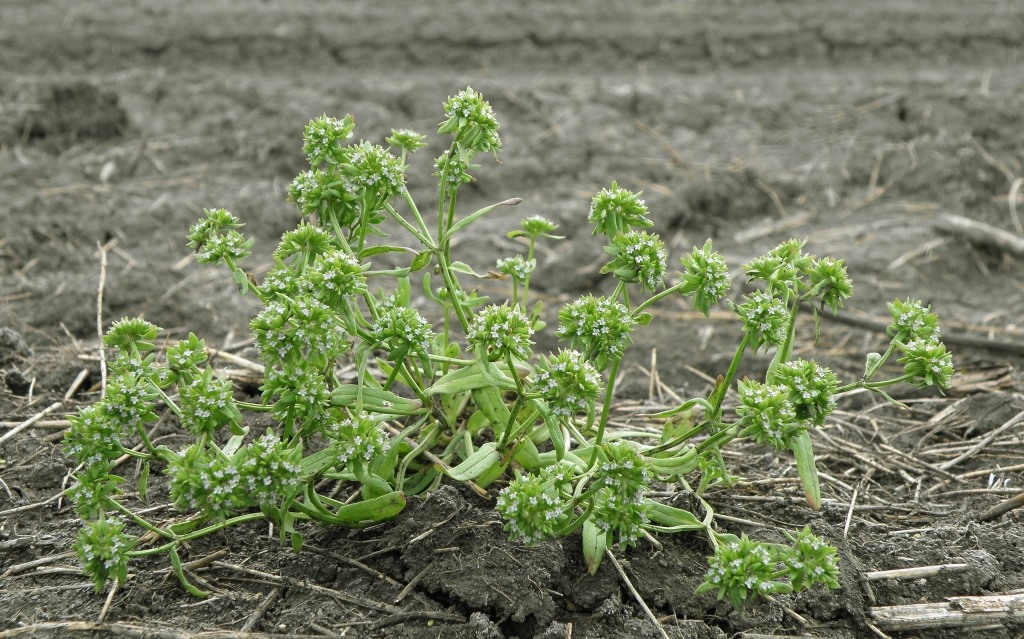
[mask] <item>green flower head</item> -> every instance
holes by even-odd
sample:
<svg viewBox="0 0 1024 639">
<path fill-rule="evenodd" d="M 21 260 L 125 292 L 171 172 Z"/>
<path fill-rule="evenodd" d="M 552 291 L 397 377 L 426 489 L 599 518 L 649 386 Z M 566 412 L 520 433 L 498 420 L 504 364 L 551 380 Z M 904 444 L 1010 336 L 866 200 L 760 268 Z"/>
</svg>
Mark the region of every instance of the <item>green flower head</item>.
<svg viewBox="0 0 1024 639">
<path fill-rule="evenodd" d="M 195 376 L 190 383 L 179 383 L 179 402 L 181 413 L 181 423 L 184 428 L 197 435 L 204 434 L 212 435 L 216 429 L 229 423 L 240 423 L 242 418 L 240 413 L 233 400 L 233 386 L 230 380 L 225 377 L 214 377 L 212 369 L 206 369 L 199 375 Z"/>
<path fill-rule="evenodd" d="M 536 259 L 527 259 L 522 255 L 518 254 L 510 257 L 498 259 L 496 265 L 498 271 L 513 278 L 515 281 L 520 283 L 528 281 L 536 266 Z"/>
<path fill-rule="evenodd" d="M 640 197 L 641 193 L 635 193 L 619 187 L 614 180 L 609 188 L 602 189 L 593 197 L 588 217 L 588 221 L 594 225 L 593 235 L 602 234 L 610 238 L 620 233 L 624 233 L 634 228 L 650 227 L 653 223 L 647 217 L 649 212 L 645 203 Z"/>
<path fill-rule="evenodd" d="M 643 526 L 648 523 L 648 503 L 645 498 L 651 479 L 647 465 L 634 447 L 626 442 L 604 443 L 600 449 L 604 459 L 598 466 L 593 479 L 602 484 L 597 494 L 593 519 L 596 526 L 609 535 L 610 539 L 624 547 L 632 546 L 643 534 Z"/>
<path fill-rule="evenodd" d="M 694 307 L 708 317 L 711 307 L 725 297 L 731 287 L 731 280 L 725 260 L 719 253 L 713 251 L 712 240 L 708 239 L 702 248 L 695 247 L 690 255 L 681 258 L 681 263 L 684 269 L 681 292 L 685 295 L 692 295 Z"/>
<path fill-rule="evenodd" d="M 310 269 L 304 273 L 310 288 L 319 300 L 333 309 L 342 310 L 351 305 L 356 297 L 367 292 L 365 272 L 370 266 L 360 264 L 356 257 L 346 252 L 338 250 L 332 250 L 318 256 Z"/>
<path fill-rule="evenodd" d="M 797 359 L 782 364 L 775 370 L 775 382 L 787 388 L 790 401 L 794 407 L 798 419 L 808 421 L 817 426 L 823 425 L 825 418 L 836 408 L 835 394 L 838 388 L 838 378 L 831 370 L 812 361 Z"/>
<path fill-rule="evenodd" d="M 641 287 L 653 293 L 663 285 L 663 280 L 667 267 L 667 257 L 664 244 L 658 236 L 644 231 L 633 230 L 615 235 L 603 250 L 614 258 L 601 269 L 601 273 L 611 273 L 622 281 L 629 283 L 640 283 Z"/>
<path fill-rule="evenodd" d="M 915 340 L 928 341 L 939 338 L 940 332 L 938 316 L 930 312 L 930 307 L 924 307 L 920 301 L 909 299 L 905 301 L 896 300 L 887 305 L 893 320 L 886 332 L 889 337 L 904 343 Z"/>
<path fill-rule="evenodd" d="M 528 360 L 532 354 L 532 338 L 534 330 L 531 323 L 519 306 L 506 304 L 500 305 L 489 305 L 479 310 L 468 328 L 466 338 L 473 347 L 485 351 L 492 361 L 503 359 L 508 355 L 520 360 Z"/>
<path fill-rule="evenodd" d="M 522 220 L 520 224 L 520 230 L 511 232 L 509 237 L 515 237 L 521 235 L 525 236 L 532 240 L 542 237 L 546 237 L 556 239 L 561 239 L 560 236 L 551 235 L 552 232 L 558 229 L 558 225 L 552 221 L 540 215 L 533 215 Z"/>
<path fill-rule="evenodd" d="M 407 152 L 411 153 L 426 146 L 426 136 L 407 129 L 400 129 L 398 130 L 392 129 L 392 135 L 384 140 L 391 146 L 402 149 Z"/>
<path fill-rule="evenodd" d="M 295 229 L 285 232 L 274 254 L 276 260 L 284 261 L 295 255 L 301 255 L 304 261 L 311 261 L 317 256 L 336 249 L 336 245 L 328 231 L 303 221 Z"/>
<path fill-rule="evenodd" d="M 756 349 L 771 346 L 779 347 L 786 343 L 789 317 L 786 307 L 780 299 L 764 291 L 756 291 L 747 297 L 745 302 L 737 306 L 736 310 L 743 322 L 743 328 L 749 339 L 752 346 Z"/>
<path fill-rule="evenodd" d="M 496 508 L 506 523 L 504 529 L 510 533 L 510 538 L 531 545 L 536 544 L 555 535 L 558 530 L 567 524 L 569 519 L 567 495 L 571 489 L 571 473 L 564 467 L 547 467 L 536 474 L 524 474 L 511 481 L 500 493 L 496 501 Z"/>
<path fill-rule="evenodd" d="M 904 365 L 904 374 L 910 376 L 910 383 L 922 388 L 934 385 L 941 389 L 949 389 L 954 371 L 951 353 L 947 352 L 944 344 L 937 339 L 915 339 L 899 347 L 903 355 L 898 361 Z"/>
<path fill-rule="evenodd" d="M 73 546 L 82 562 L 84 571 L 91 577 L 96 587 L 96 593 L 101 592 L 107 581 L 114 578 L 118 584 L 123 584 L 127 578 L 128 552 L 134 548 L 138 540 L 124 532 L 124 523 L 115 519 L 101 518 L 89 522 L 78 532 Z"/>
<path fill-rule="evenodd" d="M 741 380 L 738 384 L 740 404 L 736 409 L 742 428 L 740 435 L 751 437 L 760 444 L 778 450 L 785 450 L 790 448 L 794 437 L 806 429 L 806 424 L 797 418 L 796 409 L 789 399 L 789 391 L 785 386 L 764 384 L 755 381 Z"/>
<path fill-rule="evenodd" d="M 447 99 L 444 106 L 446 120 L 439 125 L 438 134 L 454 134 L 456 145 L 474 152 L 487 152 L 496 155 L 501 149 L 501 141 L 498 131 L 500 126 L 489 103 L 483 99 L 482 95 L 471 87 Z"/>
<path fill-rule="evenodd" d="M 792 592 L 792 584 L 776 580 L 776 568 L 779 558 L 771 546 L 750 540 L 745 534 L 737 540 L 721 542 L 713 556 L 709 560 L 710 567 L 705 576 L 705 580 L 697 589 L 697 594 L 717 591 L 718 600 L 728 597 L 734 608 L 739 611 L 743 610 L 746 603 L 751 602 L 763 595 Z"/>
<path fill-rule="evenodd" d="M 430 323 L 414 308 L 401 305 L 391 296 L 381 301 L 377 308 L 378 317 L 372 328 L 375 341 L 388 351 L 389 355 L 393 358 L 410 352 L 424 354 L 428 352 L 433 333 Z"/>
<path fill-rule="evenodd" d="M 120 439 L 125 433 L 124 424 L 119 420 L 110 418 L 106 411 L 106 403 L 98 402 L 81 410 L 78 415 L 69 416 L 70 427 L 64 432 L 63 445 L 64 453 L 78 464 L 82 464 L 88 469 L 95 467 L 103 469 L 104 474 L 108 468 L 109 463 L 121 456 L 123 449 Z"/>
<path fill-rule="evenodd" d="M 358 199 L 370 204 L 370 208 L 375 210 L 393 197 L 405 192 L 405 167 L 399 158 L 395 156 L 386 148 L 366 142 L 360 143 L 346 148 L 345 161 L 340 167 L 348 181 L 344 188 Z"/>
<path fill-rule="evenodd" d="M 331 441 L 331 449 L 337 456 L 339 467 L 344 468 L 356 464 L 369 465 L 373 460 L 386 454 L 390 446 L 388 435 L 380 423 L 364 414 L 353 417 L 348 417 L 338 411 L 332 411 L 330 420 L 326 428 L 326 433 Z"/>
<path fill-rule="evenodd" d="M 351 138 L 355 125 L 354 118 L 349 114 L 340 120 L 324 115 L 310 121 L 304 129 L 303 142 L 303 149 L 307 156 L 309 163 L 312 167 L 317 167 L 323 163 L 336 161 L 335 155 L 338 150 L 338 142 Z"/>
<path fill-rule="evenodd" d="M 839 573 L 837 550 L 812 533 L 808 526 L 795 535 L 786 534 L 793 544 L 790 554 L 783 561 L 784 565 L 795 591 L 807 589 L 818 583 L 824 584 L 828 589 L 837 589 L 841 587 L 838 581 Z"/>
<path fill-rule="evenodd" d="M 434 161 L 435 172 L 431 175 L 444 181 L 443 186 L 447 192 L 455 191 L 461 184 L 473 182 L 473 178 L 468 171 L 479 166 L 470 162 L 470 153 L 458 148 L 454 154 L 447 150 L 443 151 Z"/>
<path fill-rule="evenodd" d="M 195 334 L 190 332 L 187 339 L 180 340 L 167 349 L 166 353 L 168 365 L 176 374 L 191 373 L 201 364 L 207 360 L 206 345 L 205 341 L 198 338 Z"/>
<path fill-rule="evenodd" d="M 580 352 L 573 350 L 560 350 L 558 354 L 553 356 L 543 356 L 532 374 L 533 389 L 541 394 L 553 414 L 570 418 L 577 413 L 589 411 L 593 407 L 601 387 L 601 377 L 596 368 L 584 358 Z"/>
<path fill-rule="evenodd" d="M 599 297 L 588 294 L 562 307 L 559 312 L 559 326 L 555 334 L 560 338 L 570 340 L 573 349 L 578 350 L 601 371 L 614 359 L 620 358 L 632 341 L 631 334 L 637 322 L 623 304 L 609 298 Z"/>
<path fill-rule="evenodd" d="M 234 215 L 224 209 L 204 210 L 205 218 L 198 221 L 190 228 L 188 236 L 188 246 L 195 251 L 197 261 L 210 264 L 223 260 L 230 265 L 246 257 L 251 253 L 254 241 L 243 237 L 237 229 L 243 226 Z"/>
<path fill-rule="evenodd" d="M 299 464 L 301 460 L 301 446 L 287 447 L 273 431 L 268 429 L 262 436 L 239 450 L 235 460 L 241 484 L 248 498 L 260 506 L 269 505 L 278 505 L 294 497 L 300 488 L 302 470 Z"/>
<path fill-rule="evenodd" d="M 808 274 L 812 291 L 819 296 L 823 306 L 828 306 L 834 315 L 838 314 L 838 309 L 842 307 L 843 301 L 851 296 L 853 291 L 852 283 L 848 276 L 843 260 L 834 260 L 830 258 L 823 258 L 813 262 L 809 269 Z"/>
<path fill-rule="evenodd" d="M 116 321 L 111 325 L 103 339 L 104 344 L 109 347 L 114 347 L 130 352 L 135 350 L 142 351 L 152 350 L 155 346 L 154 341 L 162 329 L 143 319 L 126 317 Z"/>
</svg>

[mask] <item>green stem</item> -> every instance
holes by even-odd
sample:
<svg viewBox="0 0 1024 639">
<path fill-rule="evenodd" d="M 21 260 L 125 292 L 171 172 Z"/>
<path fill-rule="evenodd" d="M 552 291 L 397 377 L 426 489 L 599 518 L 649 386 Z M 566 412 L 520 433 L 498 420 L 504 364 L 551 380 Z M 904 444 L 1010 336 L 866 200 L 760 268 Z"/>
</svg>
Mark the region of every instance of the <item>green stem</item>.
<svg viewBox="0 0 1024 639">
<path fill-rule="evenodd" d="M 394 208 L 390 203 L 386 203 L 385 208 L 392 217 L 422 244 L 429 249 L 433 250 L 436 246 L 434 245 L 433 240 L 429 238 L 429 234 L 424 235 L 423 232 L 415 227 L 403 218 Z"/>
<path fill-rule="evenodd" d="M 595 449 L 602 444 L 605 429 L 609 418 L 613 392 L 620 363 L 621 363 L 621 357 L 613 359 L 609 373 L 602 409 L 597 431 L 594 442 Z M 591 458 L 586 471 L 590 471 L 594 466 L 598 456 L 595 450 L 595 454 Z"/>
<path fill-rule="evenodd" d="M 406 188 L 404 195 L 406 202 L 416 221 L 420 228 L 421 233 L 429 242 L 427 246 L 432 247 L 436 246 L 432 237 L 431 237 L 429 229 L 421 215 L 415 202 L 410 193 Z"/>
<path fill-rule="evenodd" d="M 709 402 L 713 410 L 708 418 L 712 420 L 720 420 L 722 403 L 735 375 L 745 350 L 751 337 L 745 332 L 744 336 L 731 362 L 725 377 L 709 399 Z"/>
<path fill-rule="evenodd" d="M 137 525 L 158 535 L 164 538 L 171 539 L 176 539 L 175 535 L 150 523 L 140 516 L 134 513 L 120 503 L 113 499 L 107 497 L 106 501 L 108 505 L 112 505 L 117 510 L 134 521 Z"/>
<path fill-rule="evenodd" d="M 682 289 L 684 283 L 679 283 L 653 295 L 642 302 L 632 311 L 633 316 L 636 317 L 648 307 L 662 299 Z"/>
</svg>

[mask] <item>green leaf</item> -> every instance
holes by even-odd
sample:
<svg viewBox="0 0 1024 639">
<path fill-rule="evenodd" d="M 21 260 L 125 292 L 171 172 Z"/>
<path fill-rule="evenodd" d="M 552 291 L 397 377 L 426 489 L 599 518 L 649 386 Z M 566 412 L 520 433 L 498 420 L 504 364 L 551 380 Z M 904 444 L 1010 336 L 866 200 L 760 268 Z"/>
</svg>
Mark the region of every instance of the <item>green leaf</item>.
<svg viewBox="0 0 1024 639">
<path fill-rule="evenodd" d="M 148 481 L 150 473 L 150 466 L 149 461 L 144 461 L 142 467 L 139 479 L 138 488 L 139 497 L 142 501 L 146 500 Z"/>
<path fill-rule="evenodd" d="M 371 525 L 397 516 L 404 508 L 406 504 L 406 499 L 403 492 L 395 491 L 375 498 L 341 506 L 337 510 L 328 523 L 353 527 L 361 527 Z"/>
<path fill-rule="evenodd" d="M 553 415 L 545 403 L 539 400 L 534 403 L 544 419 L 557 460 L 560 461 L 564 458 L 566 450 L 566 443 L 562 426 L 556 415 Z"/>
<path fill-rule="evenodd" d="M 653 320 L 653 316 L 651 313 L 643 312 L 633 316 L 639 326 L 645 326 L 649 324 Z"/>
<path fill-rule="evenodd" d="M 244 426 L 241 433 L 233 435 L 223 447 L 222 451 L 226 456 L 230 457 L 238 451 L 242 444 L 245 436 L 248 432 L 249 428 Z"/>
<path fill-rule="evenodd" d="M 357 253 L 357 259 L 361 262 L 370 257 L 381 254 L 388 253 L 402 253 L 417 254 L 417 251 L 411 248 L 399 246 L 383 245 L 379 245 L 375 246 L 367 247 Z"/>
<path fill-rule="evenodd" d="M 582 532 L 583 546 L 583 554 L 590 574 L 594 575 L 598 570 L 603 557 L 607 549 L 607 534 L 595 525 L 592 518 L 588 518 L 584 523 Z"/>
<path fill-rule="evenodd" d="M 813 510 L 819 510 L 821 506 L 820 484 L 815 464 L 813 448 L 808 430 L 802 430 L 792 439 L 792 449 L 796 458 L 798 473 L 805 491 L 807 503 Z"/>
<path fill-rule="evenodd" d="M 457 481 L 468 481 L 476 478 L 501 461 L 501 455 L 495 442 L 487 442 L 481 446 L 461 463 L 447 471 L 448 476 Z"/>
<path fill-rule="evenodd" d="M 650 520 L 655 523 L 672 528 L 674 532 L 705 530 L 705 524 L 689 511 L 651 500 L 646 501 L 649 506 L 647 513 Z"/>
<path fill-rule="evenodd" d="M 460 220 L 449 228 L 441 240 L 442 243 L 450 239 L 457 232 L 467 227 L 481 217 L 501 206 L 515 206 L 522 202 L 522 198 L 510 198 L 510 199 L 494 204 L 487 206 L 472 213 L 467 217 Z"/>
<path fill-rule="evenodd" d="M 172 568 L 183 587 L 192 595 L 198 598 L 206 598 L 210 593 L 200 589 L 194 585 L 186 578 L 180 558 L 178 554 L 176 545 L 172 545 L 169 554 Z"/>
<path fill-rule="evenodd" d="M 423 413 L 425 410 L 420 401 L 401 397 L 392 392 L 362 385 L 362 395 L 363 409 L 368 412 L 395 415 L 411 415 Z M 331 402 L 332 406 L 349 407 L 354 407 L 358 402 L 360 386 L 355 384 L 343 384 L 334 389 L 331 393 Z"/>
<path fill-rule="evenodd" d="M 241 268 L 235 267 L 232 271 L 232 278 L 234 282 L 238 287 L 241 294 L 244 295 L 247 293 L 250 283 L 247 275 Z"/>
<path fill-rule="evenodd" d="M 426 267 L 430 262 L 433 255 L 433 252 L 429 250 L 425 250 L 416 255 L 416 256 L 412 261 L 410 265 L 410 269 L 413 273 Z"/>
<path fill-rule="evenodd" d="M 655 457 L 657 456 L 644 457 L 645 461 L 649 463 L 651 467 L 658 475 L 669 476 L 684 475 L 691 472 L 697 468 L 700 456 L 696 448 L 690 448 L 681 454 L 676 454 L 669 457 Z"/>
<path fill-rule="evenodd" d="M 449 269 L 454 272 L 473 276 L 479 279 L 484 279 L 488 277 L 486 275 L 482 275 L 473 270 L 470 266 L 460 261 L 455 261 L 450 264 Z"/>
</svg>

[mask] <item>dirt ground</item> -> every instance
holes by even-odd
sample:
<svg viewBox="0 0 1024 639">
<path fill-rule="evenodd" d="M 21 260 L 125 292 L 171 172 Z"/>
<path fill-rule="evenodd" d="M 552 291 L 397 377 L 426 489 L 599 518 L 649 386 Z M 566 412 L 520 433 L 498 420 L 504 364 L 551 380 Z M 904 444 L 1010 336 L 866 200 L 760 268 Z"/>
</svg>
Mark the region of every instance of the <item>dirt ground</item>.
<svg viewBox="0 0 1024 639">
<path fill-rule="evenodd" d="M 985 515 L 990 508 L 1019 494 L 1024 473 L 1021 366 L 1024 349 L 1024 253 L 950 229 L 949 215 L 985 222 L 1020 239 L 1024 145 L 1024 4 L 1011 1 L 826 0 L 579 2 L 322 2 L 4 0 L 0 10 L 0 434 L 49 408 L 38 424 L 0 443 L 0 636 L 256 637 L 299 636 L 499 638 L 628 637 L 1023 637 L 1024 514 Z M 183 234 L 204 208 L 225 207 L 240 216 L 257 244 L 246 270 L 265 274 L 276 239 L 299 220 L 285 190 L 302 165 L 301 129 L 311 116 L 354 114 L 359 136 L 379 142 L 394 127 L 434 133 L 444 98 L 469 85 L 485 93 L 502 123 L 502 163 L 484 161 L 460 205 L 525 198 L 512 213 L 485 219 L 454 251 L 480 270 L 517 248 L 504 236 L 525 215 L 540 214 L 560 222 L 565 242 L 541 254 L 533 285 L 553 309 L 582 292 L 603 288 L 601 247 L 585 223 L 590 197 L 612 180 L 642 191 L 671 252 L 670 264 L 710 236 L 734 268 L 790 236 L 807 237 L 810 252 L 846 260 L 856 291 L 839 320 L 824 319 L 814 357 L 848 380 L 858 378 L 866 354 L 883 344 L 887 300 L 921 298 L 939 314 L 959 374 L 947 396 L 907 389 L 896 395 L 910 407 L 900 411 L 859 394 L 847 399 L 815 440 L 825 499 L 820 513 L 805 508 L 792 458 L 741 446 L 728 460 L 744 483 L 708 495 L 722 529 L 771 540 L 808 523 L 840 548 L 843 589 L 763 600 L 741 616 L 709 595 L 695 595 L 711 551 L 703 538 L 680 533 L 618 554 L 625 578 L 606 560 L 596 576 L 587 576 L 577 538 L 526 548 L 506 541 L 493 505 L 453 484 L 414 500 L 396 521 L 367 530 L 310 529 L 301 555 L 268 538 L 265 526 L 246 527 L 194 543 L 185 561 L 214 557 L 195 571 L 217 594 L 194 600 L 169 575 L 163 558 L 136 562 L 124 587 L 98 596 L 69 553 L 77 517 L 60 495 L 71 467 L 59 448 L 63 417 L 98 397 L 97 301 L 101 252 L 106 254 L 102 319 L 141 315 L 178 337 L 192 330 L 212 344 L 242 353 L 255 300 L 238 296 L 228 275 L 192 262 Z M 741 329 L 725 312 L 706 320 L 681 300 L 665 305 L 639 333 L 619 391 L 616 424 L 636 424 L 650 403 L 672 402 L 650 375 L 681 396 L 700 394 L 727 366 Z M 941 627 L 915 628 L 891 619 L 891 607 L 930 603 L 943 610 Z M 442 148 L 437 136 L 411 165 L 413 195 L 431 201 L 430 161 Z M 947 565 L 932 576 L 890 577 L 878 571 Z M 149 503 L 172 514 L 155 472 Z M 641 610 L 626 580 L 659 618 L 658 629 Z M 991 606 L 987 614 L 964 613 L 975 600 Z M 687 499 L 667 486 L 665 500 Z"/>
</svg>

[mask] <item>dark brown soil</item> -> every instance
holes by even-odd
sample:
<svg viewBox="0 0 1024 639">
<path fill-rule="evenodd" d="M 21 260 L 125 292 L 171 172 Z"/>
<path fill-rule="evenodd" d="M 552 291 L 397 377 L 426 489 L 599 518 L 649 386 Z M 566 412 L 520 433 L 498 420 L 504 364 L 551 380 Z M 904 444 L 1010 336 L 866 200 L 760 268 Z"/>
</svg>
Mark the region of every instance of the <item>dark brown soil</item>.
<svg viewBox="0 0 1024 639">
<path fill-rule="evenodd" d="M 98 397 L 96 308 L 101 246 L 108 256 L 102 314 L 104 321 L 139 314 L 179 336 L 191 331 L 219 346 L 243 343 L 255 302 L 237 295 L 229 276 L 190 261 L 183 234 L 203 208 L 225 207 L 242 217 L 258 245 L 246 268 L 260 276 L 278 239 L 298 218 L 284 191 L 303 163 L 299 133 L 310 116 L 354 114 L 359 136 L 378 141 L 395 126 L 433 133 L 444 97 L 470 85 L 485 93 L 502 122 L 502 163 L 484 162 L 460 203 L 470 207 L 519 195 L 526 201 L 511 213 L 482 220 L 456 248 L 460 258 L 483 271 L 516 247 L 504 238 L 523 216 L 539 213 L 560 222 L 567 241 L 541 256 L 535 287 L 552 308 L 586 290 L 603 287 L 601 247 L 584 224 L 590 196 L 611 181 L 643 191 L 674 262 L 709 236 L 734 267 L 791 236 L 807 237 L 810 252 L 845 259 L 857 291 L 841 321 L 825 319 L 814 356 L 849 380 L 884 339 L 871 320 L 886 317 L 886 300 L 921 298 L 940 315 L 960 373 L 947 397 L 907 389 L 901 411 L 860 395 L 849 398 L 815 440 L 826 505 L 817 514 L 804 507 L 792 459 L 742 447 L 728 458 L 743 484 L 708 495 L 725 530 L 773 540 L 808 523 L 840 548 L 844 589 L 763 600 L 741 616 L 709 595 L 694 595 L 711 549 L 696 535 L 665 536 L 617 555 L 627 576 L 671 637 L 1021 637 L 1022 614 L 970 626 L 901 631 L 879 621 L 877 608 L 1024 590 L 1024 528 L 1020 510 L 981 522 L 984 511 L 1021 491 L 1024 427 L 1007 428 L 961 462 L 942 468 L 1024 410 L 1021 392 L 1023 257 L 938 229 L 942 214 L 962 215 L 1022 235 L 1009 193 L 1024 171 L 1024 73 L 1021 66 L 1024 5 L 1003 1 L 820 0 L 477 3 L 457 2 L 248 3 L 234 0 L 176 3 L 7 0 L 0 7 L 0 352 L 0 434 L 59 401 L 38 425 L 0 444 L 0 637 L 95 632 L 97 636 L 242 630 L 279 635 L 488 638 L 659 637 L 609 561 L 588 577 L 576 538 L 527 548 L 508 542 L 491 504 L 452 484 L 412 501 L 397 521 L 365 530 L 310 529 L 298 556 L 267 537 L 266 526 L 244 527 L 194 543 L 185 562 L 226 550 L 217 562 L 195 571 L 216 595 L 195 601 L 171 578 L 163 559 L 137 562 L 96 628 L 105 601 L 68 556 L 77 519 L 60 494 L 70 467 L 60 451 L 60 419 Z M 638 338 L 620 390 L 620 422 L 637 423 L 643 402 L 672 400 L 647 394 L 653 352 L 661 382 L 682 395 L 699 394 L 727 367 L 740 329 L 725 313 L 705 320 L 681 301 L 665 304 Z M 967 565 L 929 578 L 868 580 L 869 572 L 943 564 Z M 436 141 L 413 161 L 413 175 L 428 176 Z M 421 176 L 410 183 L 415 196 L 430 201 L 431 185 Z M 149 507 L 168 502 L 155 472 Z"/>
</svg>

